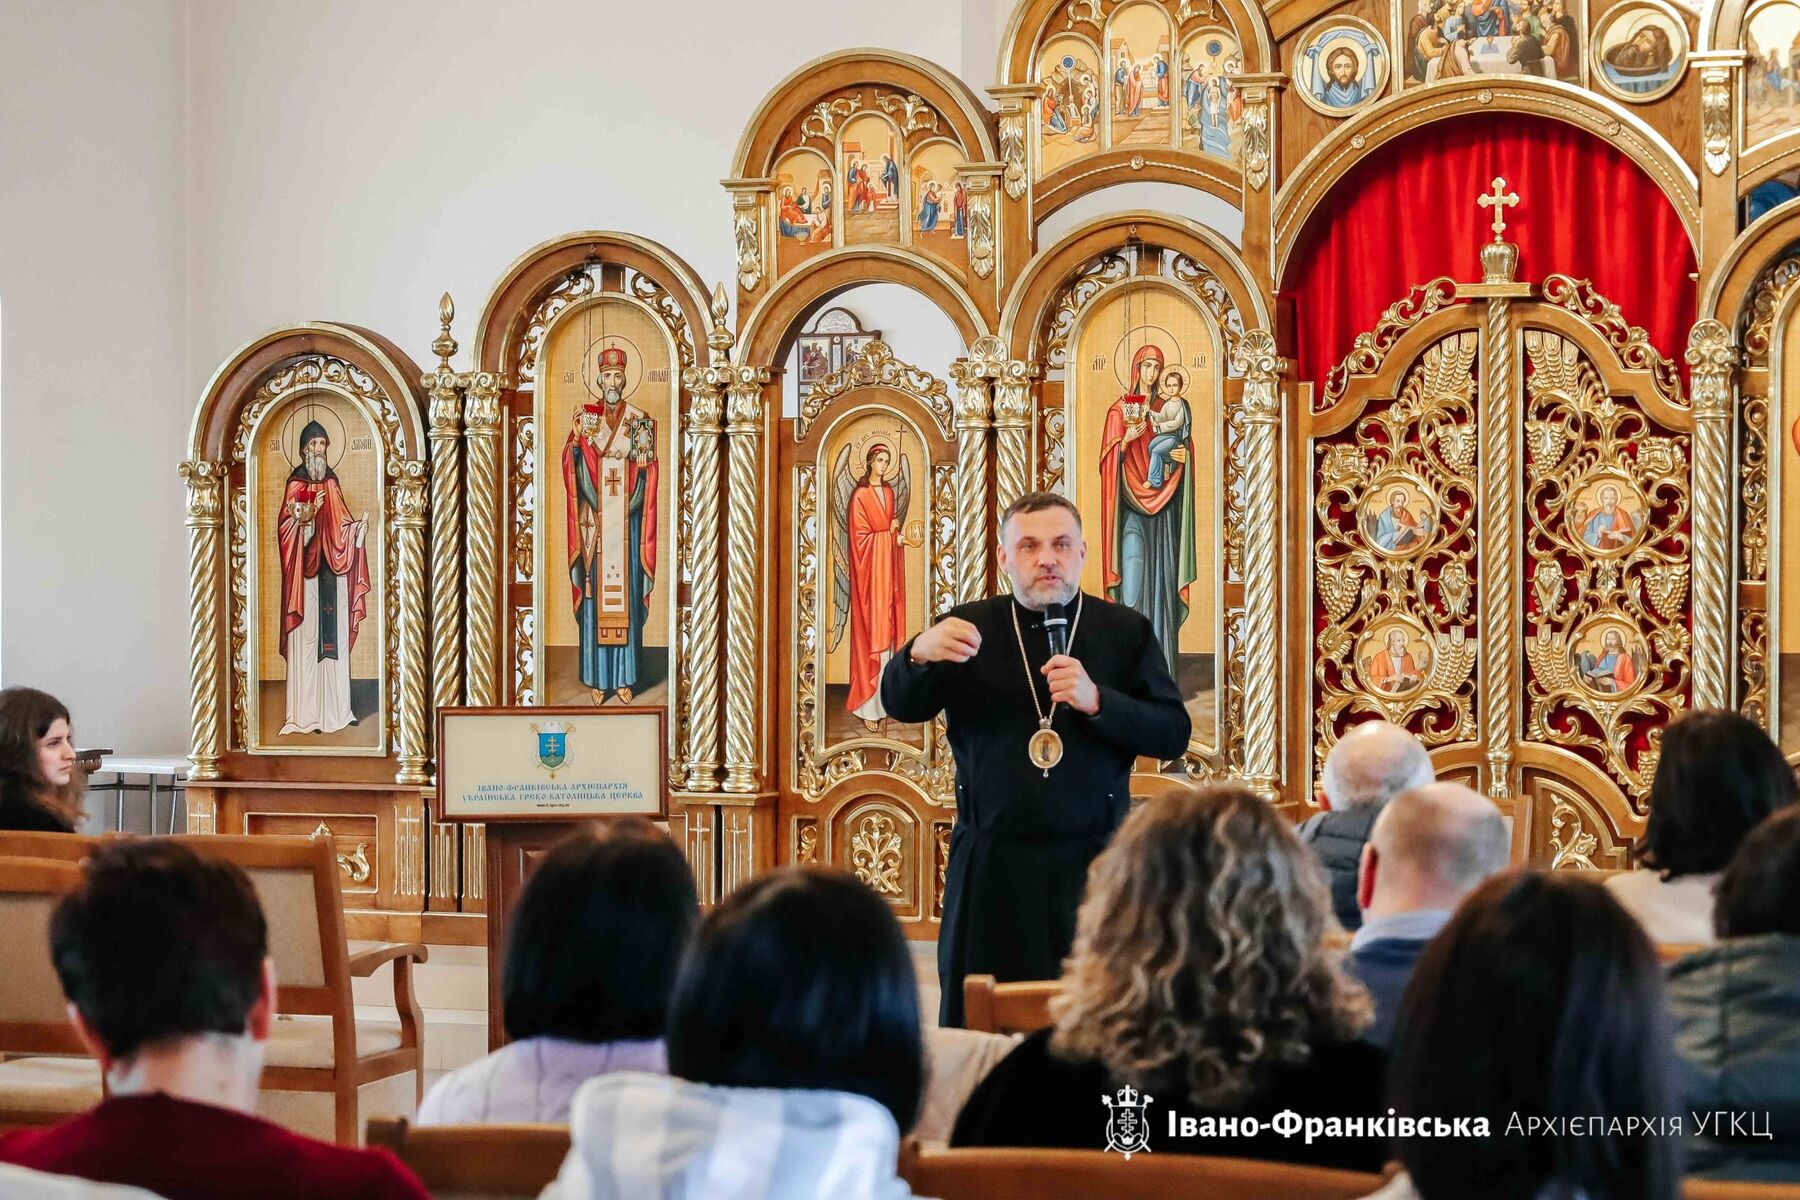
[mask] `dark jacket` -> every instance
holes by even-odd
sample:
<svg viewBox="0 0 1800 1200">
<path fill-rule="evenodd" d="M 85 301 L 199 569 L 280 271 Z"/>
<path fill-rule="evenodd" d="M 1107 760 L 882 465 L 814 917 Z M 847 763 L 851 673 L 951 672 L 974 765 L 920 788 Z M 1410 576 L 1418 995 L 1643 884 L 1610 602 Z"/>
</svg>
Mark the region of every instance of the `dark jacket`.
<svg viewBox="0 0 1800 1200">
<path fill-rule="evenodd" d="M 1001 596 L 958 606 L 950 614 L 974 623 L 982 638 L 979 652 L 966 663 L 912 663 L 910 641 L 888 662 L 881 683 L 882 706 L 896 721 L 923 722 L 943 713 L 956 766 L 957 817 L 950 841 L 938 948 L 942 1025 L 961 1025 L 963 979 L 969 973 L 993 974 L 1001 981 L 1056 979 L 1070 945 L 1089 866 L 1129 810 L 1129 774 L 1138 755 L 1175 759 L 1187 749 L 1191 722 L 1148 621 L 1133 609 L 1085 594 L 1069 649 L 1099 688 L 1100 710 L 1094 717 L 1059 707 L 1052 726 L 1063 740 L 1064 758 L 1047 773 L 1032 766 L 1026 748 L 1039 723 L 1029 686 L 1046 708 L 1048 691 L 1039 669 L 1050 656 L 1041 613 L 1019 608 L 1015 633 L 1013 597 Z"/>
<path fill-rule="evenodd" d="M 1264 1130 L 1252 1136 L 1168 1137 L 1169 1117 L 1256 1117 L 1261 1125 L 1288 1109 L 1304 1117 L 1372 1117 L 1384 1114 L 1384 1053 L 1366 1042 L 1318 1044 L 1306 1064 L 1274 1071 L 1263 1091 L 1235 1113 L 1208 1112 L 1186 1099 L 1181 1081 L 1116 1080 L 1098 1062 L 1065 1060 L 1050 1051 L 1051 1029 L 1029 1035 L 985 1077 L 967 1102 L 952 1132 L 951 1146 L 1014 1146 L 1106 1150 L 1109 1112 L 1101 1097 L 1115 1097 L 1121 1084 L 1129 1082 L 1151 1097 L 1145 1109 L 1151 1151 L 1279 1161 L 1366 1171 L 1379 1171 L 1387 1155 L 1384 1140 L 1376 1137 L 1319 1137 L 1310 1142 Z"/>
<path fill-rule="evenodd" d="M 1691 1173 L 1709 1178 L 1800 1181 L 1800 936 L 1769 934 L 1726 940 L 1681 959 L 1670 968 L 1668 992 L 1688 1113 Z M 1697 1119 L 1722 1111 L 1754 1115 L 1774 1140 L 1733 1131 L 1731 1122 L 1714 1117 L 1703 1132 Z"/>
<path fill-rule="evenodd" d="M 1344 930 L 1353 932 L 1361 926 L 1361 912 L 1357 902 L 1357 880 L 1361 851 L 1367 841 L 1379 808 L 1369 807 L 1340 811 L 1319 812 L 1300 825 L 1297 832 L 1301 841 L 1309 845 L 1328 875 L 1334 911 Z"/>
<path fill-rule="evenodd" d="M 1390 1047 L 1398 1007 L 1415 965 L 1430 939 L 1394 938 L 1378 938 L 1352 950 L 1345 960 L 1345 969 L 1368 989 L 1374 1004 L 1376 1021 L 1364 1035 L 1366 1041 L 1384 1048 Z"/>
<path fill-rule="evenodd" d="M 0 830 L 10 831 L 71 833 L 74 829 L 65 819 L 49 808 L 32 800 L 16 795 L 0 795 Z"/>
</svg>

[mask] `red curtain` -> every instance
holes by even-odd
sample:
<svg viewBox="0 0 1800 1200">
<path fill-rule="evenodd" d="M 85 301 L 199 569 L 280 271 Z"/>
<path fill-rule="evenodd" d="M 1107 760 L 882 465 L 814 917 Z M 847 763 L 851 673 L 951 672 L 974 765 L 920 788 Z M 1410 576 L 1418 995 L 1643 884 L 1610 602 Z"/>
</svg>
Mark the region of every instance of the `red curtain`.
<svg viewBox="0 0 1800 1200">
<path fill-rule="evenodd" d="M 1283 295 L 1293 301 L 1297 377 L 1317 382 L 1349 352 L 1354 335 L 1372 327 L 1385 309 L 1416 285 L 1443 274 L 1459 282 L 1480 282 L 1479 244 L 1490 239 L 1492 213 L 1475 202 L 1499 175 L 1522 202 L 1506 211 L 1506 239 L 1520 246 L 1519 279 L 1538 283 L 1551 272 L 1589 279 L 1665 355 L 1679 362 L 1694 315 L 1694 253 L 1678 214 L 1651 178 L 1625 154 L 1595 135 L 1546 118 L 1509 113 L 1485 113 L 1419 128 L 1385 145 L 1357 165 L 1310 217 L 1310 229 L 1291 260 Z"/>
</svg>

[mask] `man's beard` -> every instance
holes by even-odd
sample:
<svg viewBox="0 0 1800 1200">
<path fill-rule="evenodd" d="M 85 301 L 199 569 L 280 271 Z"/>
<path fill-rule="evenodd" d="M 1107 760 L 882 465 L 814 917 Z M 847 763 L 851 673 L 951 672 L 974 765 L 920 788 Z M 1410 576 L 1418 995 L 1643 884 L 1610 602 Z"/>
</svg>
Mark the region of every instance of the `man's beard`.
<svg viewBox="0 0 1800 1200">
<path fill-rule="evenodd" d="M 328 469 L 325 457 L 321 455 L 306 454 L 304 458 L 304 464 L 307 475 L 311 481 L 318 482 L 324 479 Z"/>
<path fill-rule="evenodd" d="M 1021 605 L 1029 609 L 1040 611 L 1053 604 L 1068 605 L 1074 598 L 1080 588 L 1077 581 L 1064 578 L 1051 583 L 1039 584 L 1034 581 L 1014 580 L 1014 597 Z"/>
<path fill-rule="evenodd" d="M 620 389 L 614 388 L 603 389 L 603 400 L 609 407 L 617 405 L 622 399 L 622 394 Z"/>
</svg>

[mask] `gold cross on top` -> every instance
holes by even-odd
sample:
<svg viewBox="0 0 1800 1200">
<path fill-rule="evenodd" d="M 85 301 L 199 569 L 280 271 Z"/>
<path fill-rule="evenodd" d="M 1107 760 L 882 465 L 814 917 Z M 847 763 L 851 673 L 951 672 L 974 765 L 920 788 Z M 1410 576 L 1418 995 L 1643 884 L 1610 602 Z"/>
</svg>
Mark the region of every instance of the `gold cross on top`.
<svg viewBox="0 0 1800 1200">
<path fill-rule="evenodd" d="M 1520 202 L 1517 194 L 1509 194 L 1505 192 L 1506 185 L 1503 178 L 1496 177 L 1492 182 L 1492 192 L 1479 197 L 1478 202 L 1481 207 L 1495 209 L 1491 228 L 1494 235 L 1493 242 L 1500 243 L 1505 227 L 1504 212 L 1507 207 L 1516 206 Z"/>
</svg>

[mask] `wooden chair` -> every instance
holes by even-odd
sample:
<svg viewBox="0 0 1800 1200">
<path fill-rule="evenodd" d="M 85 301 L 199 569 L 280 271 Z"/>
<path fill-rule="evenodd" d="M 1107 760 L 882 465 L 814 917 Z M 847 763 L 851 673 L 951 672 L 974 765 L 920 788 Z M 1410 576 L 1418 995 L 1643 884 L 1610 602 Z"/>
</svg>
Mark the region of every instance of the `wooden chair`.
<svg viewBox="0 0 1800 1200">
<path fill-rule="evenodd" d="M 570 1148 L 569 1130 L 562 1126 L 521 1124 L 415 1127 L 403 1119 L 374 1118 L 368 1123 L 367 1144 L 387 1148 L 413 1170 L 437 1200 L 532 1200 L 555 1178 Z"/>
<path fill-rule="evenodd" d="M 86 858 L 100 843 L 100 838 L 86 835 L 42 832 L 14 831 L 0 831 L 0 857 L 33 859 L 77 863 Z"/>
<path fill-rule="evenodd" d="M 1190 781 L 1175 777 L 1148 772 L 1133 771 L 1128 779 L 1128 792 L 1133 803 L 1172 794 L 1189 792 L 1195 785 Z"/>
<path fill-rule="evenodd" d="M 38 858 L 0 857 L 0 927 L 6 931 L 0 942 L 0 1055 L 9 1061 L 0 1062 L 0 1126 L 52 1124 L 94 1106 L 103 1096 L 102 1075 L 68 1019 L 66 1001 L 51 958 L 48 933 L 51 914 L 61 896 L 76 885 L 81 873 L 74 863 Z M 11 847 L 21 838 L 69 839 L 69 834 L 5 834 Z"/>
<path fill-rule="evenodd" d="M 1172 1154 L 1142 1154 L 1129 1159 L 1106 1151 L 1023 1148 L 983 1149 L 935 1149 L 910 1138 L 901 1149 L 899 1171 L 916 1195 L 951 1200 L 1164 1200 L 1177 1196 L 1205 1197 L 1209 1200 L 1356 1200 L 1377 1191 L 1384 1183 L 1381 1175 L 1287 1164 Z"/>
<path fill-rule="evenodd" d="M 422 1094 L 421 1010 L 412 991 L 411 964 L 426 961 L 426 947 L 416 943 L 381 945 L 350 955 L 347 950 L 339 870 L 329 841 L 277 836 L 183 836 L 172 838 L 201 854 L 230 861 L 245 870 L 263 905 L 278 985 L 277 1014 L 265 1052 L 260 1107 L 264 1115 L 299 1131 L 353 1145 L 360 1137 L 364 1089 L 381 1083 L 366 1099 L 390 1113 L 415 1111 Z M 350 978 L 367 977 L 390 961 L 394 967 L 394 1001 L 399 1023 L 356 1021 Z M 310 1098 L 323 1095 L 332 1099 L 329 1119 Z"/>
<path fill-rule="evenodd" d="M 964 1015 L 966 1028 L 982 1032 L 1008 1034 L 1030 1033 L 1052 1024 L 1048 1009 L 1049 1001 L 1060 992 L 1060 981 L 1034 981 L 998 983 L 993 975 L 968 975 L 964 981 Z"/>
<path fill-rule="evenodd" d="M 1782 1183 L 1766 1183 L 1689 1179 L 1683 1182 L 1682 1192 L 1683 1200 L 1800 1200 L 1800 1184 Z"/>
</svg>

